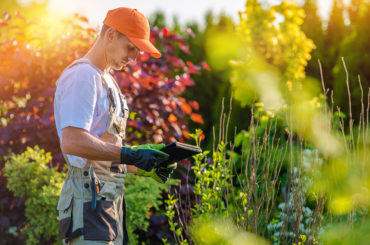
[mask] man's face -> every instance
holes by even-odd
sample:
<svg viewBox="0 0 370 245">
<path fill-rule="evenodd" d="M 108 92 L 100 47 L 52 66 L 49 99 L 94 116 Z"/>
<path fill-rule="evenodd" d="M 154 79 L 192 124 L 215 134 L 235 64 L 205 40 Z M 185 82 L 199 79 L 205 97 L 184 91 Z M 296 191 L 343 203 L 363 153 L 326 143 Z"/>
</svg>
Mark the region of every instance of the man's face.
<svg viewBox="0 0 370 245">
<path fill-rule="evenodd" d="M 112 35 L 108 35 L 108 41 L 106 54 L 107 56 L 107 60 L 110 67 L 115 70 L 120 70 L 130 62 L 135 61 L 139 50 L 126 36 L 122 35 L 121 35 L 116 31 L 110 34 Z"/>
</svg>

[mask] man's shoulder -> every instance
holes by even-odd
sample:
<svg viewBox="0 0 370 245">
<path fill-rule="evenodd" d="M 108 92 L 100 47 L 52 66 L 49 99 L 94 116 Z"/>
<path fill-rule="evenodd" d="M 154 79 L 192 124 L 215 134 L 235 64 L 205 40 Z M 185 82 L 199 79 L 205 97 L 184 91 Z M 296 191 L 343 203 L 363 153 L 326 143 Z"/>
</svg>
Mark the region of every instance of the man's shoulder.
<svg viewBox="0 0 370 245">
<path fill-rule="evenodd" d="M 58 85 L 62 85 L 62 87 L 64 83 L 67 87 L 68 85 L 66 84 L 74 83 L 80 81 L 82 82 L 87 80 L 89 81 L 93 81 L 97 82 L 100 80 L 100 76 L 99 71 L 98 71 L 88 63 L 79 63 L 69 68 L 63 72 L 58 80 L 57 86 Z"/>
<path fill-rule="evenodd" d="M 80 63 L 71 67 L 64 72 L 67 73 L 76 74 L 80 75 L 85 76 L 83 75 L 90 76 L 99 76 L 99 72 L 93 67 L 90 64 L 86 63 Z"/>
</svg>

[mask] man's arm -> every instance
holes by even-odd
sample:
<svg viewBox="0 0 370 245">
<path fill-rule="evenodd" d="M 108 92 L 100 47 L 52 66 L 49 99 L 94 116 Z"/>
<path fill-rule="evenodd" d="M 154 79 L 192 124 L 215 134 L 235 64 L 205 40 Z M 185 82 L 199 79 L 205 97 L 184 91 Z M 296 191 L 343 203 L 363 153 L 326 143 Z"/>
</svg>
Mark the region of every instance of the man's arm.
<svg viewBox="0 0 370 245">
<path fill-rule="evenodd" d="M 67 127 L 62 129 L 62 149 L 64 153 L 81 157 L 92 160 L 98 160 L 120 162 L 121 147 L 110 143 L 105 142 L 96 137 L 92 135 L 87 131 L 83 129 L 74 127 Z M 137 169 L 136 167 L 131 165 L 127 165 L 127 171 L 131 173 L 136 173 Z"/>
</svg>

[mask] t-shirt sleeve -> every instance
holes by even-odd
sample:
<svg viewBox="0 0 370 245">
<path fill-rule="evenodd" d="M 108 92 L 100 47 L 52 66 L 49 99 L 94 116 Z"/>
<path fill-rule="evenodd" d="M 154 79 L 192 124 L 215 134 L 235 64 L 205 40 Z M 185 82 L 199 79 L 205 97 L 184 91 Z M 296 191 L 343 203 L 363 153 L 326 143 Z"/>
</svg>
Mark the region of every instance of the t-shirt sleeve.
<svg viewBox="0 0 370 245">
<path fill-rule="evenodd" d="M 84 129 L 90 131 L 92 124 L 97 98 L 97 88 L 96 73 L 87 67 L 75 70 L 58 83 L 58 87 L 61 91 L 59 98 L 59 105 L 61 125 L 62 129 L 70 126 Z"/>
</svg>

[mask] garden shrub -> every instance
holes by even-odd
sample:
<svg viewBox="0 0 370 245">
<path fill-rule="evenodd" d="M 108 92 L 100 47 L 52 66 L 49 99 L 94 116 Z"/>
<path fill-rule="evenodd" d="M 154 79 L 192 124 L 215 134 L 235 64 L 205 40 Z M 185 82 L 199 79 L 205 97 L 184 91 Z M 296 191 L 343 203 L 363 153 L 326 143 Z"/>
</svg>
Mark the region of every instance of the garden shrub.
<svg viewBox="0 0 370 245">
<path fill-rule="evenodd" d="M 134 233 L 136 229 L 139 230 L 146 231 L 149 225 L 149 217 L 151 213 L 150 210 L 153 209 L 159 210 L 163 202 L 161 196 L 162 192 L 168 192 L 170 185 L 176 185 L 178 181 L 170 179 L 164 184 L 160 184 L 151 178 L 143 177 L 138 177 L 132 174 L 128 174 L 125 180 L 125 196 L 127 211 L 127 228 L 130 241 L 130 244 L 138 244 L 139 239 L 138 235 Z"/>
<path fill-rule="evenodd" d="M 22 230 L 26 233 L 27 239 L 27 244 L 48 244 L 49 242 L 61 244 L 59 237 L 59 232 L 58 213 L 56 208 L 65 176 L 65 172 L 60 172 L 55 168 L 50 167 L 52 158 L 51 153 L 39 148 L 37 145 L 33 148 L 28 147 L 26 151 L 18 155 L 12 154 L 7 158 L 4 170 L 4 176 L 8 179 L 7 188 L 13 192 L 16 197 L 26 197 L 25 207 L 26 224 Z"/>
</svg>

